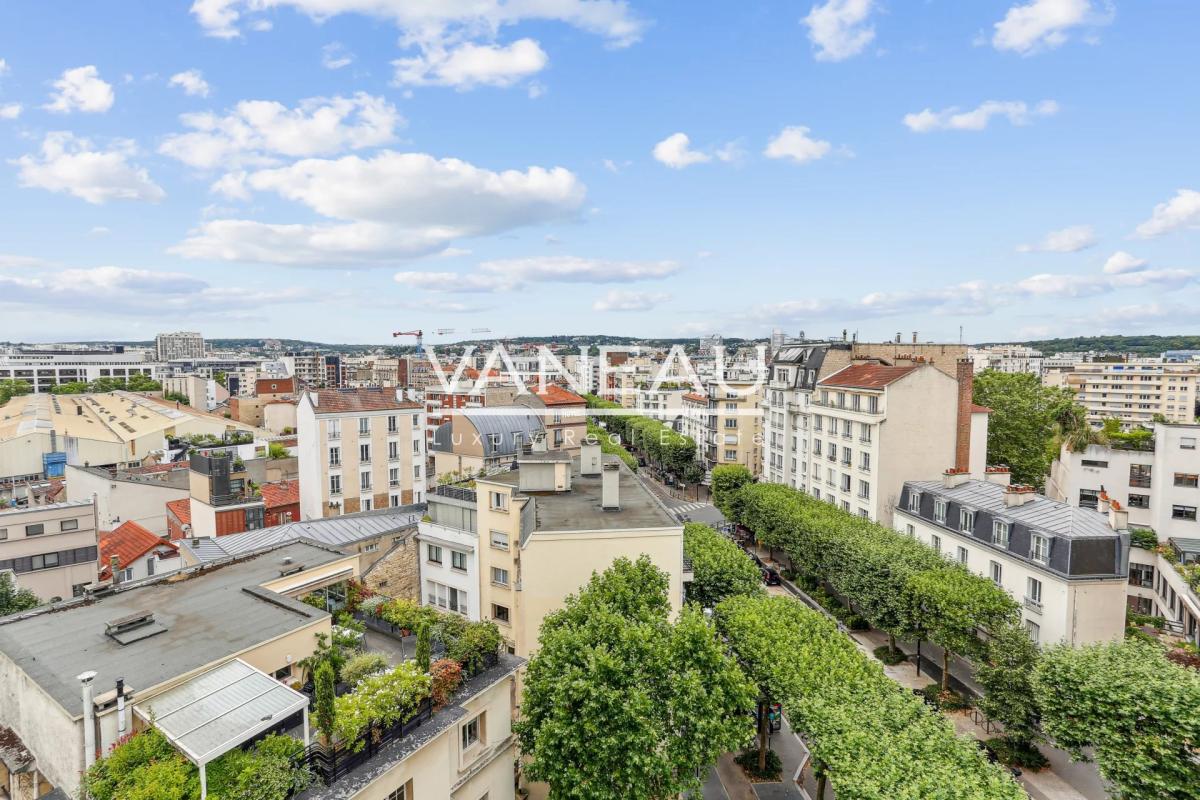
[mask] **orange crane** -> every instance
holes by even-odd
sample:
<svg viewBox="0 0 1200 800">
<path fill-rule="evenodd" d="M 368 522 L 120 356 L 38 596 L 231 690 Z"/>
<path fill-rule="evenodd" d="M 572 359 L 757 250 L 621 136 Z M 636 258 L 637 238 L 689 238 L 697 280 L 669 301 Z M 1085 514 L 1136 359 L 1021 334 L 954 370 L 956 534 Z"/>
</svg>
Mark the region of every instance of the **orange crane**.
<svg viewBox="0 0 1200 800">
<path fill-rule="evenodd" d="M 423 335 L 424 335 L 422 330 L 415 330 L 417 331 L 396 332 L 392 333 L 394 338 L 402 336 L 415 336 L 417 353 L 421 354 L 424 353 Z"/>
</svg>

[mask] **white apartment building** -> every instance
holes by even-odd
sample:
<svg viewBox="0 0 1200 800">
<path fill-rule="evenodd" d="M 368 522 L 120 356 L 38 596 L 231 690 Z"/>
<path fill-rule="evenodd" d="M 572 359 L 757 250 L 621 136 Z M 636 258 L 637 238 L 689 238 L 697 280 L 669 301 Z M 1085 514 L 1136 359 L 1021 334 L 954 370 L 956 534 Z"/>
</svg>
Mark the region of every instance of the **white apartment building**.
<svg viewBox="0 0 1200 800">
<path fill-rule="evenodd" d="M 15 349 L 0 353 L 0 380 L 13 379 L 29 383 L 35 392 L 49 392 L 52 387 L 62 384 L 94 381 L 100 378 L 116 378 L 124 380 L 135 375 L 143 375 L 160 381 L 165 371 L 165 364 L 146 360 L 144 353 L 135 351 L 127 352 L 119 347 L 111 350 L 71 350 Z"/>
<path fill-rule="evenodd" d="M 1064 449 L 1053 465 L 1045 488 L 1048 496 L 1080 508 L 1097 508 L 1102 490 L 1128 512 L 1131 526 L 1153 529 L 1160 538 L 1200 538 L 1198 511 L 1200 507 L 1200 424 L 1158 423 L 1153 426 L 1154 438 L 1142 449 L 1110 445 L 1091 445 L 1083 452 L 1077 453 Z"/>
<path fill-rule="evenodd" d="M 1087 409 L 1089 422 L 1099 426 L 1105 419 L 1116 418 L 1126 426 L 1137 424 L 1149 425 L 1157 414 L 1171 422 L 1191 423 L 1197 419 L 1198 385 L 1200 381 L 1200 363 L 1170 363 L 1157 359 L 1136 359 L 1123 362 L 1090 362 L 1077 364 L 1063 379 L 1066 387 L 1076 392 L 1076 400 Z"/>
<path fill-rule="evenodd" d="M 1037 494 L 1031 487 L 1008 486 L 1008 471 L 996 470 L 981 473 L 985 480 L 948 470 L 941 481 L 907 481 L 894 513 L 893 528 L 921 541 L 975 573 L 992 579 L 1020 604 L 1024 623 L 1032 639 L 1042 645 L 1065 644 L 1076 646 L 1123 639 L 1130 554 L 1126 517 L 1118 509 L 1106 514 L 1072 507 Z"/>
<path fill-rule="evenodd" d="M 155 338 L 155 348 L 157 361 L 169 361 L 173 359 L 199 359 L 205 356 L 205 343 L 201 334 L 197 332 L 159 333 Z"/>
<path fill-rule="evenodd" d="M 466 530 L 450 525 L 421 521 L 418 525 L 418 540 L 419 544 L 418 567 L 423 604 L 458 613 L 473 621 L 480 621 L 480 587 L 478 571 L 478 533 L 473 530 Z M 438 498 L 431 496 L 431 505 L 435 505 Z"/>
<path fill-rule="evenodd" d="M 312 389 L 303 393 L 297 408 L 297 451 L 301 490 L 300 508 L 303 519 L 314 519 L 361 511 L 423 502 L 425 481 L 426 443 L 424 432 L 424 411 L 421 404 L 398 399 L 396 389 Z"/>
<path fill-rule="evenodd" d="M 634 410 L 638 415 L 652 418 L 664 423 L 678 428 L 681 424 L 681 418 L 683 414 L 683 397 L 688 391 L 687 387 L 670 385 L 666 387 L 638 389 L 634 395 Z"/>
<path fill-rule="evenodd" d="M 18 587 L 31 590 L 44 601 L 81 595 L 85 586 L 97 581 L 98 533 L 95 503 L 90 499 L 19 509 L 0 510 L 0 572 L 11 571 Z"/>
<path fill-rule="evenodd" d="M 1174 563 L 1160 552 L 1133 546 L 1130 557 L 1128 585 L 1128 601 L 1130 609 L 1139 613 L 1164 617 L 1168 632 L 1184 636 L 1193 644 L 1200 646 L 1200 595 L 1181 574 Z M 1172 551 L 1175 562 L 1186 565 L 1200 562 L 1200 540 L 1167 538 L 1163 543 Z"/>
<path fill-rule="evenodd" d="M 975 373 L 991 370 L 1007 373 L 1027 373 L 1041 376 L 1044 356 L 1040 351 L 1024 345 L 992 345 L 983 347 L 973 347 L 968 350 L 968 357 L 973 360 Z"/>
<path fill-rule="evenodd" d="M 986 461 L 987 409 L 972 404 L 972 361 L 959 359 L 957 380 L 930 364 L 887 366 L 874 362 L 856 363 L 818 381 L 811 403 L 811 414 L 800 414 L 798 488 L 845 510 L 884 524 L 891 524 L 892 511 L 902 492 L 905 480 L 917 476 L 933 478 L 951 467 L 961 472 L 983 474 Z"/>
</svg>

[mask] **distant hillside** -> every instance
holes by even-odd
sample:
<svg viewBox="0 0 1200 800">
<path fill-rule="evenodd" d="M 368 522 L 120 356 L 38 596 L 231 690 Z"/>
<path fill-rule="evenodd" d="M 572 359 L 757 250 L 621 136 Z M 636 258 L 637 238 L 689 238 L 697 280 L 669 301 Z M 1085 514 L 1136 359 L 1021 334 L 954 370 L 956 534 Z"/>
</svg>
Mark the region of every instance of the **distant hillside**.
<svg viewBox="0 0 1200 800">
<path fill-rule="evenodd" d="M 1200 350 L 1200 335 L 1177 335 L 1167 336 L 1148 335 L 1144 336 L 1104 336 L 1064 338 L 1021 342 L 1048 355 L 1059 352 L 1097 351 L 1104 352 L 1125 352 L 1143 355 L 1159 355 L 1168 350 Z"/>
</svg>

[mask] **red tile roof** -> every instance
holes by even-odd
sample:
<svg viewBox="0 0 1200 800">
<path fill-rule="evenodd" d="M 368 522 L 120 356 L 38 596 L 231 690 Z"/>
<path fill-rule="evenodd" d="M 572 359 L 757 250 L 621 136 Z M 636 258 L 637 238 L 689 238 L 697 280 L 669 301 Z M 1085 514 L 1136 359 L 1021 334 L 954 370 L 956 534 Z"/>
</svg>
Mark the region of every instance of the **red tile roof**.
<svg viewBox="0 0 1200 800">
<path fill-rule="evenodd" d="M 394 390 L 365 389 L 349 390 L 323 389 L 308 392 L 317 401 L 316 414 L 335 413 L 349 413 L 363 411 L 414 409 L 422 407 L 421 403 L 397 400 Z"/>
<path fill-rule="evenodd" d="M 265 483 L 260 486 L 266 510 L 299 503 L 299 482 L 294 480 L 275 483 Z"/>
<path fill-rule="evenodd" d="M 191 524 L 190 502 L 190 498 L 184 498 L 166 502 L 166 507 L 178 520 L 182 524 Z"/>
<path fill-rule="evenodd" d="M 682 396 L 682 400 L 699 403 L 707 403 L 708 399 L 706 395 L 695 393 L 686 393 Z"/>
<path fill-rule="evenodd" d="M 100 559 L 101 566 L 98 577 L 103 581 L 112 577 L 111 568 L 111 557 L 115 555 L 118 560 L 118 568 L 123 569 L 155 548 L 162 547 L 177 553 L 178 546 L 156 535 L 133 521 L 127 521 L 113 531 L 102 533 L 99 543 Z"/>
<path fill-rule="evenodd" d="M 586 401 L 578 395 L 555 384 L 548 384 L 544 386 L 536 386 L 532 387 L 535 394 L 546 406 L 573 405 L 585 405 Z"/>
<path fill-rule="evenodd" d="M 255 395 L 272 394 L 279 394 L 294 393 L 296 390 L 295 379 L 291 377 L 287 378 L 265 378 L 257 379 L 255 383 Z"/>
<path fill-rule="evenodd" d="M 914 366 L 888 366 L 871 363 L 850 365 L 820 381 L 821 386 L 875 389 L 882 388 L 902 378 L 918 368 Z"/>
</svg>

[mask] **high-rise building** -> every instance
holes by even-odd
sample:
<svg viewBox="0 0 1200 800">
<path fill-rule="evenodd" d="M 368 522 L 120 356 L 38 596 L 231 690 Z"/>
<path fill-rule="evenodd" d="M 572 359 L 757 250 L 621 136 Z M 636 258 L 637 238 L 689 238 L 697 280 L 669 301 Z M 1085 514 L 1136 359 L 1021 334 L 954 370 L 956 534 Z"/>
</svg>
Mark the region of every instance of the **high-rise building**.
<svg viewBox="0 0 1200 800">
<path fill-rule="evenodd" d="M 205 357 L 205 342 L 200 332 L 175 332 L 173 333 L 160 333 L 155 338 L 156 359 L 160 361 L 169 361 L 173 359 L 196 359 Z"/>
<path fill-rule="evenodd" d="M 1090 362 L 1077 364 L 1064 378 L 1066 388 L 1074 390 L 1078 402 L 1086 408 L 1088 421 L 1097 426 L 1110 418 L 1116 418 L 1126 426 L 1152 423 L 1157 415 L 1169 422 L 1190 423 L 1197 419 L 1198 387 L 1200 380 L 1200 363 L 1169 363 L 1159 359 L 1132 359 L 1120 362 Z"/>
</svg>

